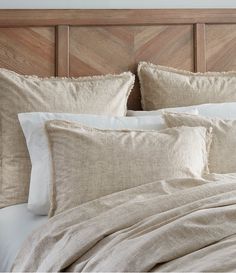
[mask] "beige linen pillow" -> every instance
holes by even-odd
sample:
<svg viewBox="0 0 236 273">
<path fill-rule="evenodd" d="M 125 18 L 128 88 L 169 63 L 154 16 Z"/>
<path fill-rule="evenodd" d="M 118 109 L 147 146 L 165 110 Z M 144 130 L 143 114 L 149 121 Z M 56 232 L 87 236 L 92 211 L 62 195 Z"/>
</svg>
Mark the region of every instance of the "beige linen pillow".
<svg viewBox="0 0 236 273">
<path fill-rule="evenodd" d="M 0 126 L 0 208 L 20 203 L 27 202 L 31 166 L 26 144 L 18 119 L 17 114 L 24 112 L 58 112 L 100 114 L 118 116 L 124 116 L 126 113 L 126 107 L 127 99 L 134 83 L 134 75 L 128 72 L 118 75 L 111 75 L 79 78 L 75 79 L 71 78 L 40 78 L 33 76 L 23 76 L 5 69 L 0 69 L 0 113 L 1 117 Z"/>
<path fill-rule="evenodd" d="M 209 103 L 236 102 L 236 72 L 218 72 L 194 73 L 156 65 L 149 63 L 141 62 L 138 67 L 138 73 L 141 86 L 142 102 L 143 109 L 148 111 L 153 110 L 172 107 L 176 107 L 194 105 Z"/>
<path fill-rule="evenodd" d="M 180 177 L 201 177 L 207 170 L 208 154 L 207 147 L 209 146 L 210 138 L 208 130 L 203 127 L 194 128 L 186 127 L 170 129 L 166 129 L 161 131 L 123 130 L 103 130 L 87 127 L 74 122 L 58 121 L 48 121 L 46 126 L 50 141 L 54 170 L 54 176 L 51 189 L 51 207 L 49 215 L 53 215 L 99 197 L 129 188 L 162 179 L 170 179 Z"/>
<path fill-rule="evenodd" d="M 232 173 L 236 172 L 236 155 L 235 151 L 236 145 L 236 120 L 225 120 L 214 118 L 208 118 L 189 114 L 169 113 L 165 113 L 164 116 L 165 121 L 168 127 L 185 126 L 189 126 L 193 127 L 198 126 L 203 126 L 207 128 L 212 127 L 212 142 L 209 157 L 209 166 L 210 172 L 215 173 Z"/>
</svg>

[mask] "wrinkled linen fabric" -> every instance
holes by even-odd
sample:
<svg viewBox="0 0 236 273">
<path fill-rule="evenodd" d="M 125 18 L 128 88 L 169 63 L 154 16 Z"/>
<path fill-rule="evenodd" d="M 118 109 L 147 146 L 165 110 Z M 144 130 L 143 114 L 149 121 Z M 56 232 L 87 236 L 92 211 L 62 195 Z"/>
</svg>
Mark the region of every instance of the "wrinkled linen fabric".
<svg viewBox="0 0 236 273">
<path fill-rule="evenodd" d="M 48 272 L 52 271 L 103 272 L 147 272 L 151 271 L 162 272 L 207 272 L 225 272 L 236 271 L 236 179 L 232 178 L 225 181 L 212 181 L 192 179 L 178 179 L 167 181 L 160 181 L 147 184 L 100 198 L 67 211 L 52 218 L 42 227 L 33 233 L 25 242 L 15 261 L 12 270 L 16 272 Z"/>
<path fill-rule="evenodd" d="M 125 116 L 127 109 L 127 100 L 133 86 L 134 80 L 134 75 L 129 72 L 123 73 L 119 75 L 111 75 L 75 78 L 41 78 L 34 76 L 26 76 L 1 68 L 0 71 L 0 171 L 0 208 L 21 203 L 27 202 L 30 182 L 31 164 L 24 136 L 18 120 L 17 114 L 27 112 L 55 112 L 97 114 L 115 116 Z"/>
<path fill-rule="evenodd" d="M 81 204 L 115 192 L 127 189 L 157 180 L 179 178 L 199 178 L 208 173 L 208 153 L 211 140 L 211 134 L 206 128 L 200 127 L 186 127 L 166 129 L 158 131 L 150 130 L 130 130 L 126 129 L 120 130 L 103 130 L 89 127 L 80 123 L 68 121 L 55 120 L 46 122 L 46 124 L 52 154 L 53 178 L 50 184 L 50 208 L 49 217 Z"/>
<path fill-rule="evenodd" d="M 236 91 L 235 87 L 236 83 L 236 72 L 216 72 L 196 73 L 153 64 L 145 62 L 141 62 L 138 67 L 138 73 L 141 89 L 141 98 L 143 110 L 148 111 L 172 107 L 179 107 L 209 103 L 213 103 L 236 102 Z"/>
<path fill-rule="evenodd" d="M 165 112 L 163 116 L 167 126 L 170 128 L 181 126 L 186 126 L 195 127 L 202 126 L 206 128 L 212 128 L 212 142 L 210 147 L 209 156 L 209 167 L 210 173 L 220 173 L 224 174 L 236 172 L 236 153 L 234 152 L 236 145 L 236 120 L 226 120 L 215 118 L 210 118 L 188 114 L 182 113 L 175 113 Z"/>
</svg>

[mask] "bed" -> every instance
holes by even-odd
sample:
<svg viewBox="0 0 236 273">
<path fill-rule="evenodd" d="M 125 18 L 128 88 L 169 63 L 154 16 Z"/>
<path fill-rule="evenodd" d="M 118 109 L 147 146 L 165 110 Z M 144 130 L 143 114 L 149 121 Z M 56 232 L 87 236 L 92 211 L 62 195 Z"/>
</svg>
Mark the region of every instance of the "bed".
<svg viewBox="0 0 236 273">
<path fill-rule="evenodd" d="M 44 77 L 58 76 L 63 77 L 72 77 L 113 73 L 120 73 L 129 69 L 136 74 L 138 61 L 145 61 L 176 68 L 195 72 L 218 71 L 231 71 L 236 70 L 236 10 L 212 9 L 198 10 L 193 10 L 0 10 L 0 66 L 21 74 L 32 74 Z M 40 232 L 26 240 L 33 230 L 47 222 L 47 216 L 35 216 L 27 210 L 26 204 L 22 204 L 0 209 L 0 271 L 10 271 L 19 250 L 25 240 L 25 250 L 19 258 L 26 257 L 30 247 L 30 240 L 48 240 L 47 227 L 56 238 L 61 230 L 54 229 L 54 223 L 57 222 L 66 229 L 70 219 L 83 217 L 82 213 L 73 209 L 62 219 L 56 216 L 54 220 L 50 220 L 51 226 L 44 226 L 45 238 Z M 220 213 L 223 206 L 230 199 L 233 205 L 235 190 L 235 177 L 231 177 L 224 188 L 219 180 L 215 190 L 206 181 L 200 182 L 202 189 L 185 189 L 183 186 L 182 191 L 190 192 L 190 196 L 199 195 L 199 199 L 209 198 L 204 205 L 209 206 L 214 203 L 215 191 L 222 194 L 221 205 L 214 208 Z M 143 206 L 151 208 L 152 193 L 156 191 L 152 184 L 138 189 L 139 195 L 148 196 L 148 201 L 131 199 L 130 204 L 127 200 L 135 194 L 131 192 L 117 194 L 99 201 L 97 214 L 102 216 L 98 223 L 104 223 L 102 206 L 112 209 L 108 204 L 114 201 L 113 211 L 118 218 L 120 201 L 126 202 L 128 207 Z M 74 260 L 67 256 L 60 268 L 59 261 L 49 254 L 50 260 L 59 267 L 39 267 L 36 269 L 59 271 L 67 264 L 70 270 L 81 270 L 81 264 L 76 265 L 76 259 L 80 260 L 80 255 Z M 142 110 L 139 84 L 136 83 L 128 102 L 128 109 L 133 110 Z M 101 266 L 96 267 L 96 260 L 85 269 L 89 271 L 93 270 L 104 271 L 116 268 L 106 267 L 112 263 L 108 258 Z M 235 219 L 230 215 L 228 219 L 233 222 L 225 234 L 225 241 L 221 245 L 227 249 L 227 243 L 235 240 L 234 236 L 230 237 L 230 229 L 235 223 Z M 197 257 L 191 257 L 192 261 L 199 261 L 199 257 L 209 254 L 209 261 L 214 261 L 214 257 L 210 257 L 210 253 L 217 255 L 217 250 L 213 248 L 212 252 L 202 252 Z M 162 186 L 175 195 L 175 181 Z M 155 271 L 155 267 L 151 260 L 143 267 L 143 271 Z M 163 270 L 172 270 L 180 265 L 182 260 L 179 254 L 179 260 L 168 268 L 163 265 Z M 181 198 L 175 196 L 175 201 L 171 205 L 181 207 Z M 92 209 L 93 203 L 88 203 L 82 211 L 86 209 L 91 211 L 91 220 L 93 216 Z M 93 252 L 96 247 L 82 258 L 82 266 Z M 178 267 L 181 270 L 193 270 L 188 260 L 185 268 Z M 120 255 L 117 260 L 120 269 L 124 269 L 121 265 L 124 256 Z M 200 213 L 205 207 L 199 204 L 194 209 Z M 212 239 L 212 243 L 221 239 L 216 230 L 216 237 Z M 152 202 L 163 202 L 163 214 L 166 204 L 159 198 Z M 185 218 L 186 225 L 195 223 L 195 217 L 188 222 Z M 118 227 L 108 226 L 107 231 L 116 230 Z M 228 249 L 232 260 L 235 250 Z M 151 248 L 151 238 L 149 238 L 146 248 Z M 125 222 L 124 226 L 128 229 L 133 224 Z M 138 255 L 132 248 L 132 244 L 127 244 L 131 251 Z M 232 263 L 227 270 L 230 271 L 236 265 Z M 175 217 L 181 218 L 181 213 L 177 211 Z M 69 236 L 73 236 L 73 230 L 68 230 Z M 150 225 L 145 228 L 152 229 L 156 224 Z M 192 211 L 186 203 L 186 211 Z M 200 268 L 201 263 L 196 262 L 195 266 Z M 201 216 L 196 220 L 205 222 Z M 160 259 L 160 263 L 164 263 L 166 258 Z M 106 236 L 104 230 L 99 236 Z M 188 233 L 188 239 L 191 240 L 191 233 Z M 130 264 L 135 263 L 130 257 Z M 97 246 L 102 249 L 104 244 Z M 37 250 L 31 256 L 37 255 Z M 133 230 L 134 237 L 137 230 Z M 208 217 L 213 217 L 210 212 Z M 38 257 L 38 263 L 42 262 Z M 123 208 L 122 213 L 127 209 Z M 157 236 L 166 236 L 161 234 Z"/>
<path fill-rule="evenodd" d="M 0 210 L 1 233 L 0 238 L 0 243 L 1 247 L 0 252 L 0 271 L 2 272 L 9 271 L 13 262 L 22 243 L 33 230 L 45 222 L 47 217 L 43 216 L 36 216 L 29 212 L 27 208 L 27 203 L 18 205 L 7 207 Z"/>
</svg>

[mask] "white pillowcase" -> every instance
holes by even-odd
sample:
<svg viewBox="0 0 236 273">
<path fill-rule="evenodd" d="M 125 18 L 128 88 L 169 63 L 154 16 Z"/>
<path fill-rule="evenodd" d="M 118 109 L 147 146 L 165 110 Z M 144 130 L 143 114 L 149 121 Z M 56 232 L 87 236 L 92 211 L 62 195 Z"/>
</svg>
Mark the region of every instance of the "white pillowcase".
<svg viewBox="0 0 236 273">
<path fill-rule="evenodd" d="M 48 213 L 50 205 L 49 202 L 49 185 L 51 180 L 52 170 L 52 165 L 47 134 L 45 128 L 45 122 L 51 120 L 61 120 L 76 121 L 88 126 L 100 129 L 132 129 L 155 130 L 166 128 L 163 120 L 161 116 L 129 117 L 110 117 L 90 115 L 57 113 L 20 113 L 18 117 L 25 136 L 32 165 L 30 187 L 28 202 L 28 209 L 36 214 L 43 215 L 49 214 Z"/>
<path fill-rule="evenodd" d="M 164 111 L 181 113 L 182 112 L 189 113 L 192 111 L 196 111 L 201 115 L 206 117 L 215 118 L 219 118 L 231 120 L 232 119 L 236 119 L 236 102 L 231 102 L 233 103 L 212 103 L 197 105 L 184 107 L 172 108 L 167 108 L 159 110 L 149 111 L 130 111 L 130 109 L 127 113 L 127 116 L 144 116 L 148 115 L 150 116 L 155 115 L 159 115 Z"/>
<path fill-rule="evenodd" d="M 189 106 L 185 107 L 181 107 L 171 108 L 166 108 L 157 110 L 149 111 L 140 111 L 128 110 L 126 116 L 161 116 L 165 111 L 177 113 L 185 113 L 198 114 L 198 111 L 196 106 Z"/>
</svg>

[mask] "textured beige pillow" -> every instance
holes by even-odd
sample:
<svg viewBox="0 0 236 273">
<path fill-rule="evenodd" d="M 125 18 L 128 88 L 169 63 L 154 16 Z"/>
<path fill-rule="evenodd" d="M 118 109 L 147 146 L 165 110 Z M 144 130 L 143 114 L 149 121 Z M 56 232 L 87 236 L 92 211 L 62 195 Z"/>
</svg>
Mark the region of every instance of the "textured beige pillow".
<svg viewBox="0 0 236 273">
<path fill-rule="evenodd" d="M 23 76 L 4 69 L 0 69 L 0 113 L 1 117 L 0 128 L 0 207 L 3 207 L 27 201 L 31 166 L 24 137 L 18 121 L 17 114 L 23 112 L 59 112 L 99 114 L 118 116 L 122 116 L 126 114 L 126 105 L 128 96 L 132 88 L 134 81 L 134 76 L 130 73 L 125 73 L 118 75 L 113 75 L 79 78 L 75 79 L 51 78 L 40 78 L 32 76 Z"/>
<path fill-rule="evenodd" d="M 86 127 L 77 123 L 61 121 L 51 121 L 46 124 L 51 146 L 54 169 L 54 175 L 53 184 L 51 188 L 51 205 L 50 216 L 56 214 L 85 202 L 119 191 L 157 180 L 181 177 L 200 177 L 206 172 L 207 174 L 208 149 L 210 138 L 207 128 L 202 127 L 194 128 L 186 127 L 162 130 L 163 131 L 119 130 L 102 130 Z"/>
<path fill-rule="evenodd" d="M 207 103 L 229 102 L 236 101 L 236 72 L 218 72 L 196 73 L 189 72 L 143 62 L 139 64 L 138 73 L 141 86 L 142 102 L 143 109 L 149 111 L 164 108 L 186 106 Z"/>
<path fill-rule="evenodd" d="M 210 172 L 217 173 L 232 173 L 236 172 L 236 154 L 235 150 L 236 146 L 236 120 L 229 120 L 213 119 L 194 115 L 188 114 L 169 113 L 165 113 L 164 116 L 165 121 L 168 127 L 185 126 L 189 126 L 193 127 L 198 126 L 203 126 L 207 128 L 212 127 L 212 131 L 213 133 L 212 138 L 212 142 L 209 157 L 209 166 Z"/>
</svg>

